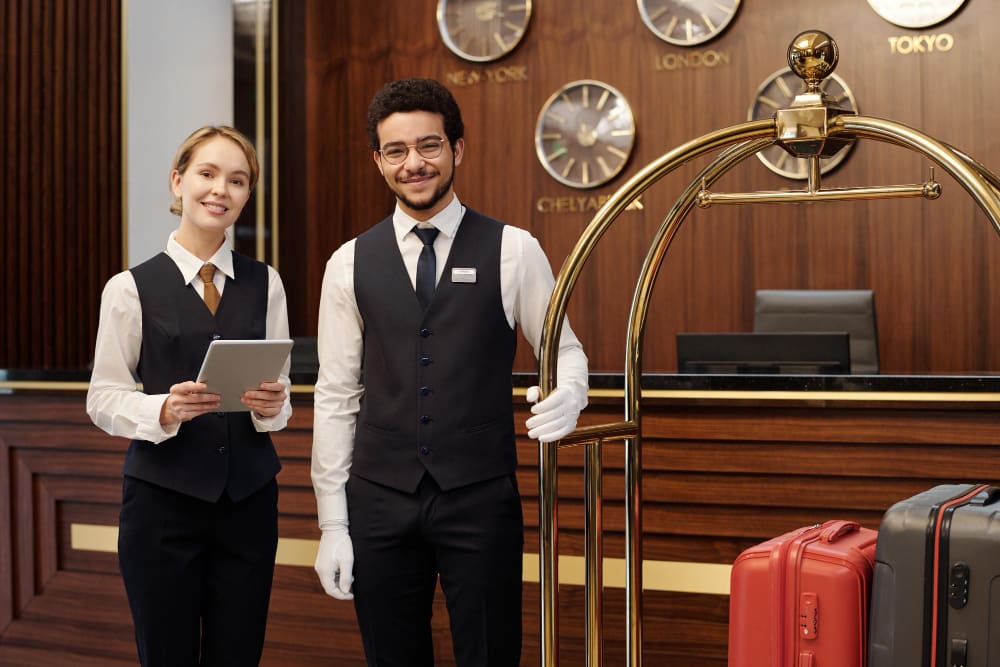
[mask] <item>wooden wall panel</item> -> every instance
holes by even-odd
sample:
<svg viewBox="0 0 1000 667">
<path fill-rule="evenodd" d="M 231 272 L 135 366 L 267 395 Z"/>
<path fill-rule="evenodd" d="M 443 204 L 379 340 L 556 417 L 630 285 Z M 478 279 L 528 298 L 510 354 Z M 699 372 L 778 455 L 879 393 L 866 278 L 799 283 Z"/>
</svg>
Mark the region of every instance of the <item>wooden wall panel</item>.
<svg viewBox="0 0 1000 667">
<path fill-rule="evenodd" d="M 336 247 L 391 210 L 392 201 L 369 160 L 363 114 L 373 91 L 386 79 L 413 75 L 434 76 L 451 85 L 466 114 L 469 150 L 456 185 L 466 203 L 531 231 L 541 240 L 557 270 L 594 212 L 556 213 L 538 211 L 540 198 L 605 197 L 658 154 L 703 133 L 742 121 L 757 82 L 782 65 L 789 37 L 807 25 L 826 29 L 840 42 L 842 56 L 838 71 L 854 89 L 862 112 L 902 121 L 955 145 L 988 164 L 1000 147 L 996 126 L 1000 92 L 987 78 L 999 65 L 989 30 L 1000 12 L 996 3 L 973 0 L 944 24 L 919 32 L 900 29 L 877 17 L 864 0 L 804 6 L 792 0 L 744 4 L 729 31 L 697 49 L 681 49 L 659 41 L 642 25 L 635 8 L 607 0 L 589 3 L 585 13 L 569 0 L 537 4 L 526 38 L 510 57 L 485 65 L 464 62 L 442 46 L 434 20 L 435 0 L 418 0 L 403 13 L 389 0 L 341 4 L 309 0 L 279 4 L 282 261 L 295 336 L 315 333 L 320 281 L 327 257 Z M 1000 253 L 995 233 L 959 186 L 938 171 L 946 192 L 938 202 L 872 202 L 699 211 L 690 216 L 667 257 L 650 323 L 647 370 L 673 371 L 673 333 L 682 330 L 745 330 L 751 326 L 753 289 L 764 287 L 873 287 L 876 292 L 886 372 L 992 372 L 1000 368 L 997 275 Z M 0 7 L 0 33 L 3 37 L 0 200 L 5 212 L 2 236 L 4 299 L 0 332 L 0 368 L 80 369 L 91 359 L 101 286 L 121 266 L 120 4 L 15 0 Z M 548 177 L 535 158 L 532 137 L 537 111 L 549 94 L 568 81 L 586 77 L 602 79 L 623 90 L 635 109 L 639 132 L 633 160 L 616 182 L 591 192 L 566 188 Z M 646 194 L 644 212 L 626 213 L 585 270 L 569 311 L 597 370 L 620 370 L 627 300 L 646 242 L 696 165 L 690 165 Z M 903 149 L 863 142 L 826 182 L 829 186 L 919 181 L 927 175 L 927 160 Z M 751 160 L 727 174 L 723 184 L 730 189 L 792 187 Z M 947 33 L 955 46 L 945 52 L 892 54 L 890 37 Z M 718 67 L 673 67 L 679 57 L 710 52 L 726 56 Z M 533 370 L 530 352 L 522 345 L 517 368 Z"/>
<path fill-rule="evenodd" d="M 1000 481 L 1000 450 L 994 437 L 1000 424 L 998 405 L 753 402 L 649 400 L 643 409 L 643 559 L 729 565 L 744 548 L 789 530 L 832 518 L 851 519 L 875 529 L 890 504 L 938 483 Z M 116 666 L 135 665 L 131 623 L 114 554 L 72 547 L 71 525 L 116 526 L 125 441 L 105 435 L 87 421 L 81 395 L 51 396 L 27 393 L 0 400 L 0 664 L 16 667 L 46 667 L 57 664 Z M 365 664 L 352 604 L 327 598 L 310 566 L 279 565 L 276 570 L 263 667 L 298 667 Z M 647 590 L 643 600 L 644 657 L 650 665 L 726 666 L 729 599 L 727 595 Z M 274 436 L 284 465 L 280 475 L 279 530 L 281 538 L 318 539 L 313 493 L 309 481 L 312 412 L 309 394 L 298 396 L 290 427 Z M 559 452 L 559 544 L 562 555 L 583 555 L 582 451 L 571 449 Z M 622 558 L 624 553 L 624 483 L 622 447 L 611 443 L 604 451 L 605 557 Z M 517 399 L 519 483 L 523 497 L 526 554 L 538 552 L 537 446 L 523 435 L 524 404 Z M 560 639 L 562 665 L 583 665 L 582 588 L 564 583 L 560 588 Z M 606 665 L 623 665 L 625 637 L 623 589 L 605 590 Z M 524 583 L 523 665 L 538 664 L 538 584 Z M 439 592 L 434 609 L 433 635 L 440 666 L 453 665 L 446 610 Z M 609 423 L 621 419 L 620 399 L 596 399 L 580 418 L 583 424 Z"/>
<path fill-rule="evenodd" d="M 120 16 L 117 2 L 61 0 L 41 3 L 30 0 L 12 0 L 0 6 L 0 36 L 2 40 L 0 121 L 3 129 L 0 133 L 0 207 L 4 211 L 0 240 L 0 278 L 4 292 L 0 324 L 0 368 L 59 369 L 84 369 L 92 356 L 97 324 L 100 293 L 106 279 L 121 268 L 121 201 Z"/>
<path fill-rule="evenodd" d="M 282 92 L 302 101 L 306 144 L 299 153 L 282 154 L 282 172 L 304 174 L 297 197 L 282 197 L 284 217 L 305 228 L 306 244 L 304 261 L 283 270 L 287 281 L 308 296 L 302 313 L 293 318 L 293 331 L 313 334 L 323 265 L 335 248 L 391 211 L 392 203 L 364 145 L 364 114 L 373 91 L 386 80 L 404 76 L 429 76 L 447 82 L 462 106 L 467 128 L 467 152 L 456 178 L 456 191 L 466 204 L 531 231 L 541 241 L 557 271 L 594 212 L 556 213 L 538 211 L 540 198 L 606 196 L 659 155 L 706 132 L 742 122 L 759 81 L 784 65 L 788 41 L 800 30 L 817 26 L 833 35 L 841 49 L 839 73 L 854 90 L 862 113 L 903 122 L 952 144 L 997 170 L 1000 91 L 988 77 L 1000 64 L 989 28 L 1000 16 L 997 3 L 973 0 L 946 23 L 920 32 L 898 28 L 878 17 L 864 0 L 808 5 L 790 0 L 744 3 L 731 27 L 718 39 L 689 50 L 658 41 L 642 24 L 634 5 L 608 0 L 589 2 L 584 12 L 571 0 L 536 2 L 527 35 L 514 52 L 496 63 L 476 64 L 457 59 L 440 41 L 434 19 L 435 0 L 418 0 L 402 12 L 389 0 L 332 5 L 314 0 L 287 10 L 305 21 L 304 39 L 282 80 Z M 756 288 L 875 288 L 884 372 L 975 372 L 1000 370 L 1000 295 L 995 288 L 1000 239 L 960 186 L 938 168 L 946 192 L 940 200 L 720 207 L 692 213 L 677 235 L 661 273 L 648 326 L 646 370 L 670 372 L 676 368 L 672 336 L 679 331 L 738 331 L 752 328 L 753 294 Z M 560 185 L 548 176 L 534 156 L 533 131 L 540 105 L 561 85 L 580 78 L 597 78 L 620 88 L 632 104 L 639 132 L 634 154 L 624 173 L 609 185 L 585 192 Z M 585 269 L 568 311 L 596 371 L 621 370 L 627 305 L 647 244 L 664 214 L 702 162 L 698 160 L 665 178 L 644 196 L 645 211 L 624 213 Z M 831 187 L 920 182 L 929 176 L 928 160 L 912 151 L 864 140 L 823 183 Z M 724 190 L 799 188 L 801 183 L 779 178 L 752 158 L 726 174 L 717 187 Z M 954 47 L 945 52 L 892 54 L 889 39 L 896 36 L 950 34 Z M 674 67 L 679 57 L 710 52 L 726 56 L 717 67 Z M 529 349 L 520 347 L 518 370 L 535 370 Z M 515 72 L 502 84 L 488 75 Z"/>
<path fill-rule="evenodd" d="M 466 112 L 469 152 L 457 180 L 459 195 L 470 205 L 534 232 L 558 268 L 594 211 L 556 214 L 537 210 L 541 197 L 605 197 L 658 154 L 707 131 L 740 122 L 758 81 L 782 65 L 789 37 L 806 25 L 827 29 L 841 45 L 840 73 L 856 92 L 862 112 L 909 123 L 989 163 L 1000 142 L 992 127 L 996 125 L 1000 93 L 986 78 L 1000 64 L 987 27 L 995 23 L 1000 7 L 982 0 L 972 0 L 948 22 L 923 31 L 906 31 L 881 20 L 863 0 L 806 7 L 791 0 L 745 4 L 724 35 L 696 49 L 675 48 L 658 40 L 642 25 L 634 8 L 606 0 L 588 4 L 586 13 L 568 0 L 538 4 L 525 40 L 509 57 L 484 66 L 462 61 L 442 46 L 434 20 L 435 0 L 419 0 L 402 13 L 390 0 L 338 4 L 308 0 L 279 4 L 282 264 L 289 290 L 294 335 L 314 334 L 322 270 L 331 251 L 390 210 L 392 202 L 368 157 L 363 115 L 373 90 L 386 79 L 412 75 L 433 76 L 449 83 Z M 664 267 L 650 326 L 647 369 L 670 372 L 674 366 L 672 335 L 679 330 L 741 330 L 750 328 L 753 290 L 760 287 L 872 287 L 876 289 L 885 371 L 975 372 L 1000 368 L 996 275 L 1000 251 L 994 232 L 958 185 L 938 171 L 946 192 L 939 202 L 877 202 L 696 212 L 680 231 Z M 92 353 L 101 285 L 121 266 L 120 20 L 118 3 L 40 3 L 16 0 L 0 7 L 0 33 L 4 38 L 0 197 L 5 211 L 2 241 L 4 297 L 0 368 L 56 369 L 85 367 Z M 600 78 L 620 88 L 634 105 L 639 131 L 635 152 L 627 170 L 611 185 L 592 191 L 572 190 L 551 180 L 535 159 L 532 136 L 537 111 L 551 92 L 568 81 L 586 77 Z M 597 371 L 621 368 L 625 305 L 648 238 L 696 165 L 690 165 L 646 194 L 646 211 L 624 215 L 585 271 L 569 310 Z M 829 186 L 921 180 L 928 162 L 910 151 L 863 141 L 839 170 L 824 180 Z M 891 54 L 889 37 L 948 33 L 955 46 L 946 52 Z M 726 175 L 725 186 L 733 189 L 791 187 L 752 160 Z M 711 51 L 727 57 L 718 67 L 671 68 L 678 57 Z M 533 370 L 530 352 L 521 346 L 518 369 Z M 485 79 L 506 72 L 503 84 Z"/>
</svg>

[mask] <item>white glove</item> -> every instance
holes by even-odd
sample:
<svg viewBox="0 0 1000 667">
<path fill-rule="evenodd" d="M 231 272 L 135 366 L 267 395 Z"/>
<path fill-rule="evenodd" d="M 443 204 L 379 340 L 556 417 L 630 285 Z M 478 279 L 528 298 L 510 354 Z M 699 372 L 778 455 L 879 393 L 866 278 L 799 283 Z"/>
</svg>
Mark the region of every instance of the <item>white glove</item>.
<svg viewBox="0 0 1000 667">
<path fill-rule="evenodd" d="M 529 437 L 544 442 L 552 442 L 560 439 L 575 429 L 580 410 L 577 402 L 571 391 L 558 387 L 543 400 L 537 403 L 540 391 L 539 386 L 532 386 L 527 390 L 526 395 L 527 401 L 534 404 L 531 409 L 534 416 L 530 417 L 526 422 Z"/>
<path fill-rule="evenodd" d="M 336 599 L 349 600 L 354 598 L 352 591 L 354 554 L 353 545 L 345 522 L 323 530 L 314 568 L 326 593 Z"/>
</svg>

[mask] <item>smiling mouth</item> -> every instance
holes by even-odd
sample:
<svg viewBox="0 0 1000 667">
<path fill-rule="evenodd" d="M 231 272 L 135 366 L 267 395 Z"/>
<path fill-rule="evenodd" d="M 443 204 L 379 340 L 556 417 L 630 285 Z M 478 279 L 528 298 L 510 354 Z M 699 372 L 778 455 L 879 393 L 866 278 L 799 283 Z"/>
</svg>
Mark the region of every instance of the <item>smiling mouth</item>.
<svg viewBox="0 0 1000 667">
<path fill-rule="evenodd" d="M 422 170 L 411 174 L 408 178 L 402 179 L 399 181 L 405 184 L 409 184 L 420 183 L 432 179 L 435 174 L 429 173 L 426 171 Z"/>
<path fill-rule="evenodd" d="M 217 213 L 223 213 L 228 212 L 229 208 L 221 204 L 209 202 L 203 202 L 203 206 L 204 206 L 211 211 Z"/>
</svg>

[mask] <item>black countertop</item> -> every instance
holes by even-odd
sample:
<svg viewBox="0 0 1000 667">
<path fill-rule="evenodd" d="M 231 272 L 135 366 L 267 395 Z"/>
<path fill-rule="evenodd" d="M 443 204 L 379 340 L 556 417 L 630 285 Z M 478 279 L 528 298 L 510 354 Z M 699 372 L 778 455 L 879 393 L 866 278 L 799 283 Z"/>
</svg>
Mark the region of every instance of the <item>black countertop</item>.
<svg viewBox="0 0 1000 667">
<path fill-rule="evenodd" d="M 642 388 L 655 390 L 742 391 L 904 392 L 978 392 L 989 393 L 1000 392 L 1000 375 L 971 376 L 942 374 L 870 375 L 807 375 L 739 374 L 720 375 L 712 374 L 645 374 L 642 379 Z M 591 388 L 623 388 L 623 376 L 616 374 L 592 374 L 591 379 Z"/>
</svg>

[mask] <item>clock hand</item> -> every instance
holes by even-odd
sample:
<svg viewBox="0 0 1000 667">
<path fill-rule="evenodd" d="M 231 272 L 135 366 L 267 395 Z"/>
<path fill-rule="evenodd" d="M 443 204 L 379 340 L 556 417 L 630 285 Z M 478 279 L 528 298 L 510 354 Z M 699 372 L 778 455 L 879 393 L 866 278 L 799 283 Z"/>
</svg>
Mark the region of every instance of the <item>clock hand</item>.
<svg viewBox="0 0 1000 667">
<path fill-rule="evenodd" d="M 594 145 L 597 140 L 597 134 L 596 127 L 591 129 L 586 123 L 581 123 L 577 132 L 577 139 L 581 146 L 590 147 Z"/>
<path fill-rule="evenodd" d="M 476 17 L 483 22 L 489 21 L 497 17 L 503 17 L 503 13 L 499 11 L 498 7 L 496 2 L 481 2 L 477 7 L 475 11 Z"/>
</svg>

